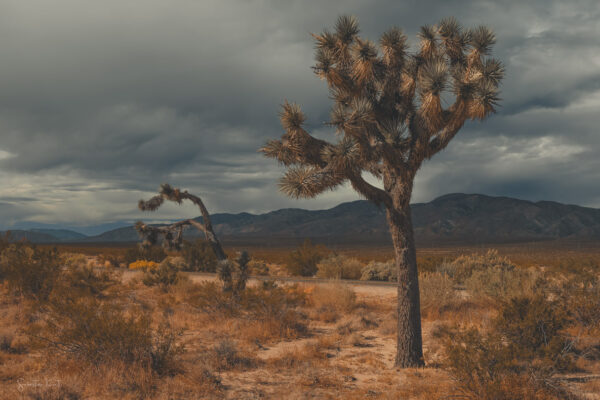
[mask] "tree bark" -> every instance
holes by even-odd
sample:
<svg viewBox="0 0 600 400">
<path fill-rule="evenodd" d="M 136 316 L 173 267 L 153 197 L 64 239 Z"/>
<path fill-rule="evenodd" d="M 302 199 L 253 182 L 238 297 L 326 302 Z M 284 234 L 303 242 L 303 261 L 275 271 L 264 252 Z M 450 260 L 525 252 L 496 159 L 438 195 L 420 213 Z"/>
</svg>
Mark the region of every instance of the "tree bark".
<svg viewBox="0 0 600 400">
<path fill-rule="evenodd" d="M 397 350 L 395 366 L 403 368 L 424 366 L 420 311 L 420 301 L 418 275 L 416 260 L 416 253 L 410 206 L 410 196 L 395 197 L 394 208 L 387 210 L 387 217 L 394 247 L 398 279 L 397 310 L 398 317 L 397 338 Z"/>
</svg>

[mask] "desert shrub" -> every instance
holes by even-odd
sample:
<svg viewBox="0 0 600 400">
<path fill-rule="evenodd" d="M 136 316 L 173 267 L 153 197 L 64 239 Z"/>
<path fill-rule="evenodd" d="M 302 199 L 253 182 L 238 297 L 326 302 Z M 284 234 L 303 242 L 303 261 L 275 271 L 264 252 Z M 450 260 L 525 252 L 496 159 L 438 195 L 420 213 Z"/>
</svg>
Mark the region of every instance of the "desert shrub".
<svg viewBox="0 0 600 400">
<path fill-rule="evenodd" d="M 98 256 L 98 263 L 103 266 L 109 268 L 120 268 L 124 257 L 122 255 L 118 255 L 107 253 L 103 253 Z"/>
<path fill-rule="evenodd" d="M 281 337 L 292 337 L 305 334 L 307 329 L 304 321 L 305 319 L 296 308 L 306 303 L 306 296 L 295 286 L 283 288 L 272 285 L 264 285 L 256 287 L 250 287 L 236 295 L 231 291 L 223 291 L 221 285 L 215 282 L 202 282 L 204 283 L 191 285 L 186 291 L 186 296 L 188 303 L 202 311 L 212 315 L 247 319 L 260 324 L 268 328 L 270 332 Z"/>
<path fill-rule="evenodd" d="M 491 269 L 502 269 L 511 270 L 515 268 L 515 266 L 508 258 L 500 256 L 496 250 L 490 250 L 484 254 L 478 254 L 464 255 L 457 258 L 449 265 L 445 264 L 441 267 L 443 271 L 453 278 L 457 283 L 462 284 L 476 271 L 483 271 Z"/>
<path fill-rule="evenodd" d="M 314 276 L 318 270 L 317 265 L 326 255 L 326 250 L 324 246 L 318 245 L 313 245 L 311 241 L 308 239 L 304 241 L 303 245 L 294 250 L 289 254 L 285 263 L 287 269 L 290 274 L 298 276 Z"/>
<path fill-rule="evenodd" d="M 231 295 L 231 292 L 224 292 L 220 283 L 207 281 L 197 284 L 193 284 L 186 288 L 187 294 L 186 299 L 189 304 L 208 314 L 223 315 L 229 317 L 237 315 L 241 311 L 236 307 L 237 305 Z"/>
<path fill-rule="evenodd" d="M 511 299 L 502 306 L 494 322 L 496 329 L 514 348 L 520 359 L 530 361 L 535 359 L 543 360 L 544 365 L 561 370 L 571 367 L 571 361 L 569 350 L 572 344 L 562 332 L 570 323 L 561 305 L 555 301 L 548 300 L 544 295 L 537 295 L 533 297 L 519 297 Z"/>
<path fill-rule="evenodd" d="M 417 255 L 417 264 L 419 272 L 424 273 L 430 272 L 434 272 L 438 270 L 439 266 L 446 262 L 446 258 L 442 256 L 432 255 Z"/>
<path fill-rule="evenodd" d="M 384 281 L 397 281 L 397 270 L 395 262 L 392 260 L 385 262 L 379 262 L 373 261 L 368 264 L 362 269 L 361 280 Z"/>
<path fill-rule="evenodd" d="M 18 335 L 16 329 L 3 329 L 0 333 L 0 352 L 11 354 L 22 354 L 27 352 L 27 348 L 24 342 L 19 340 Z"/>
<path fill-rule="evenodd" d="M 173 267 L 180 271 L 184 271 L 187 269 L 187 265 L 183 257 L 181 256 L 169 256 L 163 260 L 160 264 L 169 264 Z"/>
<path fill-rule="evenodd" d="M 47 299 L 58 279 L 60 274 L 60 259 L 59 254 L 56 249 L 47 250 L 21 243 L 7 245 L 0 255 L 0 276 L 6 282 L 8 287 L 21 295 L 26 295 L 41 301 Z"/>
<path fill-rule="evenodd" d="M 157 263 L 161 262 L 168 256 L 164 250 L 161 246 L 152 246 L 148 247 L 136 246 L 136 247 L 129 249 L 125 252 L 124 258 L 124 262 L 128 265 L 135 262 L 139 260 L 150 261 Z"/>
<path fill-rule="evenodd" d="M 71 267 L 80 267 L 88 265 L 88 261 L 86 256 L 82 254 L 78 253 L 61 253 L 61 264 L 68 268 Z"/>
<path fill-rule="evenodd" d="M 176 358 L 183 351 L 182 347 L 176 344 L 176 338 L 181 335 L 170 330 L 165 326 L 160 328 L 155 334 L 151 328 L 151 318 L 145 313 L 124 310 L 122 306 L 109 302 L 102 302 L 91 296 L 65 298 L 61 296 L 50 300 L 47 311 L 43 317 L 43 322 L 28 327 L 28 334 L 48 350 L 55 350 L 67 357 L 83 361 L 94 367 L 115 362 L 140 365 L 150 367 L 158 374 L 169 373 L 173 371 Z"/>
<path fill-rule="evenodd" d="M 172 264 L 168 262 L 163 262 L 155 268 L 146 269 L 142 278 L 143 284 L 147 286 L 159 286 L 164 292 L 170 286 L 178 283 L 183 277 L 176 267 Z"/>
<path fill-rule="evenodd" d="M 421 274 L 419 283 L 420 287 L 421 313 L 425 315 L 435 314 L 439 314 L 458 300 L 454 287 L 454 282 L 445 274 L 437 272 L 435 273 L 427 273 Z"/>
<path fill-rule="evenodd" d="M 163 376 L 167 375 L 171 376 L 182 371 L 179 358 L 185 351 L 184 345 L 180 343 L 180 339 L 183 335 L 183 330 L 179 330 L 173 329 L 171 325 L 163 322 L 158 327 L 152 338 L 152 346 L 150 350 L 151 363 L 151 367 L 159 376 Z"/>
<path fill-rule="evenodd" d="M 317 317 L 324 322 L 335 322 L 343 314 L 351 312 L 356 306 L 356 296 L 353 290 L 346 285 L 338 284 L 314 287 L 310 296 L 310 301 L 313 306 Z"/>
<path fill-rule="evenodd" d="M 242 355 L 233 341 L 227 339 L 221 341 L 215 346 L 213 347 L 213 351 L 215 362 L 215 366 L 217 370 L 222 370 L 243 369 L 251 367 L 255 364 L 254 360 L 249 357 Z"/>
<path fill-rule="evenodd" d="M 582 280 L 579 275 L 574 275 L 560 283 L 554 292 L 558 303 L 562 305 L 565 312 L 573 322 L 589 330 L 596 330 L 600 329 L 600 279 L 597 275 L 586 280 Z"/>
<path fill-rule="evenodd" d="M 519 400 L 528 399 L 535 400 L 564 398 L 559 388 L 551 383 L 553 379 L 542 371 L 532 371 L 519 362 L 519 354 L 514 347 L 507 345 L 501 336 L 497 334 L 481 334 L 476 329 L 472 328 L 464 331 L 453 331 L 446 337 L 444 345 L 445 368 L 455 382 L 456 390 L 461 393 L 463 398 L 478 400 Z"/>
<path fill-rule="evenodd" d="M 251 260 L 248 265 L 249 269 L 249 273 L 252 275 L 264 276 L 268 276 L 269 274 L 269 268 L 265 262 L 256 260 Z"/>
<path fill-rule="evenodd" d="M 363 264 L 357 259 L 337 254 L 333 254 L 320 261 L 317 265 L 318 271 L 317 276 L 321 278 L 338 279 L 361 279 Z"/>
<path fill-rule="evenodd" d="M 181 251 L 181 255 L 184 259 L 187 271 L 191 271 L 216 272 L 218 264 L 218 261 L 214 252 L 210 244 L 206 240 L 198 239 L 193 242 L 185 242 Z"/>
<path fill-rule="evenodd" d="M 492 267 L 494 268 L 481 269 L 473 271 L 469 277 L 464 280 L 464 284 L 466 289 L 473 299 L 478 300 L 488 300 L 497 301 L 522 296 L 532 296 L 536 287 L 536 283 L 538 275 L 535 271 L 531 269 L 527 270 L 518 268 L 500 267 Z"/>
<path fill-rule="evenodd" d="M 600 265 L 598 260 L 590 257 L 591 258 L 563 258 L 561 257 L 558 263 L 552 265 L 551 272 L 558 275 L 575 275 L 584 280 L 590 279 L 594 279 L 600 269 Z"/>
<path fill-rule="evenodd" d="M 54 381 L 52 380 L 46 380 L 44 385 L 35 386 L 25 391 L 28 399 L 33 400 L 79 400 L 84 399 L 84 396 L 79 388 L 68 386 L 63 383 L 59 380 Z"/>
<path fill-rule="evenodd" d="M 120 281 L 120 276 L 113 272 L 105 270 L 96 270 L 92 267 L 86 265 L 76 264 L 69 267 L 65 268 L 60 277 L 60 281 L 57 286 L 57 290 L 68 291 L 79 296 L 89 295 L 96 296 L 100 296 L 106 290 Z"/>
</svg>

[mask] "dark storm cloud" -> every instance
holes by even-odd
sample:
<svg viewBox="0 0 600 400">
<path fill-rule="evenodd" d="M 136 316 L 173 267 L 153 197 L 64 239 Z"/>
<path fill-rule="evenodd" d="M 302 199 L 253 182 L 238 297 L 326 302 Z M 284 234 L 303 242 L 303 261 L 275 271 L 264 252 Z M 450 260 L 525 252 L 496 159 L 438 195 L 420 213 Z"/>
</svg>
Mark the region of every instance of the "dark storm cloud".
<svg viewBox="0 0 600 400">
<path fill-rule="evenodd" d="M 374 39 L 392 24 L 404 28 L 413 44 L 418 27 L 454 14 L 466 27 L 484 23 L 494 29 L 499 39 L 494 54 L 506 64 L 507 75 L 502 88 L 503 103 L 498 115 L 482 123 L 470 123 L 442 155 L 426 164 L 417 179 L 414 201 L 425 201 L 448 192 L 464 191 L 553 200 L 600 206 L 600 192 L 588 183 L 600 179 L 596 154 L 600 141 L 597 111 L 600 106 L 600 51 L 598 43 L 600 8 L 596 1 L 477 1 L 257 1 L 109 1 L 101 2 L 0 0 L 0 89 L 0 199 L 13 198 L 0 212 L 3 221 L 36 218 L 47 222 L 77 220 L 89 221 L 139 217 L 134 205 L 139 197 L 149 196 L 164 180 L 202 194 L 213 211 L 263 211 L 285 206 L 318 208 L 357 198 L 348 187 L 311 201 L 290 201 L 277 193 L 276 180 L 282 169 L 255 152 L 266 139 L 281 135 L 276 111 L 285 98 L 299 102 L 308 115 L 308 126 L 326 136 L 327 131 L 321 127 L 329 112 L 326 86 L 312 74 L 312 44 L 310 34 L 332 25 L 340 13 L 358 15 L 364 35 Z M 169 208 L 160 215 L 177 216 L 194 210 Z M 18 197 L 40 200 L 17 202 Z"/>
</svg>

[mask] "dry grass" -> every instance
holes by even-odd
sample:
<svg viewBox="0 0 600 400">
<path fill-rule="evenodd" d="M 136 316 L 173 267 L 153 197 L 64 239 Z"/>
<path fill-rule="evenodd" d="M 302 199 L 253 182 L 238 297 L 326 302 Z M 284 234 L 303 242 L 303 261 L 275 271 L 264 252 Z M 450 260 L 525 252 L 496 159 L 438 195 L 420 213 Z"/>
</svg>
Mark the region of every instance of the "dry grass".
<svg viewBox="0 0 600 400">
<path fill-rule="evenodd" d="M 0 391 L 6 398 L 55 399 L 123 399 L 264 398 L 433 399 L 464 395 L 448 372 L 445 339 L 450 329 L 457 326 L 472 327 L 482 334 L 493 331 L 500 307 L 496 301 L 484 301 L 463 289 L 458 290 L 448 278 L 435 270 L 443 260 L 451 261 L 464 250 L 440 249 L 427 254 L 421 251 L 420 257 L 429 256 L 430 270 L 421 275 L 423 330 L 427 368 L 414 370 L 397 370 L 393 368 L 396 329 L 395 300 L 389 291 L 379 293 L 377 287 L 360 291 L 342 283 L 265 286 L 260 282 L 251 282 L 244 296 L 236 299 L 222 295 L 219 284 L 197 282 L 200 278 L 184 280 L 161 287 L 147 287 L 141 281 L 142 273 L 124 282 L 106 286 L 102 280 L 89 279 L 89 269 L 70 277 L 79 282 L 89 282 L 87 293 L 101 303 L 106 302 L 117 305 L 127 315 L 128 310 L 138 310 L 136 315 L 145 316 L 154 351 L 160 350 L 159 333 L 161 322 L 168 321 L 173 332 L 183 332 L 175 341 L 185 349 L 177 355 L 177 367 L 162 375 L 147 364 L 111 357 L 111 362 L 92 362 L 34 345 L 26 333 L 29 325 L 44 323 L 43 311 L 31 312 L 33 306 L 27 299 L 15 297 L 0 284 Z M 580 369 L 573 377 L 600 375 L 600 347 L 592 307 L 585 303 L 575 316 L 582 321 L 564 331 L 577 339 L 575 366 Z M 568 386 L 578 393 L 591 395 L 598 392 L 600 379 L 570 380 Z M 373 257 L 373 250 L 354 249 L 349 255 L 367 263 L 371 259 L 386 259 L 390 256 Z M 555 259 L 556 272 L 574 268 L 573 253 L 565 252 L 562 256 L 563 267 Z M 567 288 L 567 279 L 551 277 L 550 285 Z M 511 385 L 526 388 L 526 381 L 520 376 L 511 377 Z M 509 259 L 522 271 L 519 260 L 527 258 L 519 251 Z M 85 259 L 76 255 L 69 255 L 69 264 L 83 264 Z M 552 393 L 540 392 L 531 398 L 552 398 Z M 505 256 L 508 247 L 499 249 L 500 256 Z M 279 269 L 269 263 L 269 274 Z M 271 261 L 266 250 L 262 260 Z M 19 382 L 30 384 L 23 389 L 19 387 Z M 515 396 L 531 396 L 523 391 Z M 565 296 L 557 290 L 555 296 Z"/>
</svg>

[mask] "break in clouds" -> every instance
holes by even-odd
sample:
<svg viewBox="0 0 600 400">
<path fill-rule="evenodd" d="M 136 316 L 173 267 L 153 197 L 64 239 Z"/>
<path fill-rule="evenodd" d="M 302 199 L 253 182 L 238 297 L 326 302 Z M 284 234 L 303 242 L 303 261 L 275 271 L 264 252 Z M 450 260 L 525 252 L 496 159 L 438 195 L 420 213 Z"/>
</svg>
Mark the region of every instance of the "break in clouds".
<svg viewBox="0 0 600 400">
<path fill-rule="evenodd" d="M 197 213 L 193 208 L 168 206 L 155 216 L 144 216 L 136 208 L 137 199 L 151 196 L 163 181 L 201 195 L 212 212 L 262 212 L 284 207 L 323 208 L 359 198 L 349 187 L 309 200 L 291 200 L 278 193 L 276 182 L 283 169 L 256 152 L 267 139 L 281 136 L 277 108 L 286 99 L 300 103 L 308 117 L 308 127 L 320 137 L 334 137 L 322 124 L 328 117 L 330 105 L 326 85 L 312 73 L 313 45 L 310 34 L 332 26 L 340 13 L 357 15 L 364 37 L 375 39 L 392 24 L 403 28 L 414 44 L 420 24 L 432 24 L 452 14 L 466 27 L 484 23 L 494 29 L 498 37 L 494 55 L 505 63 L 507 72 L 502 88 L 502 106 L 496 115 L 482 123 L 468 123 L 444 152 L 425 164 L 417 176 L 413 202 L 422 202 L 450 192 L 484 193 L 534 200 L 549 200 L 600 207 L 600 134 L 598 130 L 600 99 L 600 6 L 597 1 L 451 1 L 228 1 L 156 0 L 85 2 L 76 0 L 38 1 L 0 0 L 0 225 L 5 228 L 23 221 L 84 224 L 143 218 L 174 218 Z"/>
</svg>

